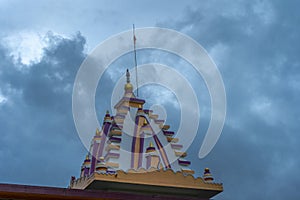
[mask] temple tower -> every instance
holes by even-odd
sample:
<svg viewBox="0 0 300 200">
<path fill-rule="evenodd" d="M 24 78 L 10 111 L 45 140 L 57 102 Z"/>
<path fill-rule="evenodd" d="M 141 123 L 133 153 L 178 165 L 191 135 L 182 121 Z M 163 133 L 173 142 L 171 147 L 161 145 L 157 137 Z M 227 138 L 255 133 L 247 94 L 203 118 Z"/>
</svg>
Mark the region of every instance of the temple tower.
<svg viewBox="0 0 300 200">
<path fill-rule="evenodd" d="M 126 82 L 124 86 L 124 95 L 114 107 L 116 110 L 116 115 L 112 117 L 108 111 L 106 112 L 101 130 L 96 129 L 95 135 L 92 140 L 90 149 L 89 160 L 85 160 L 84 169 L 85 173 L 81 173 L 81 176 L 86 176 L 92 174 L 100 169 L 102 173 L 105 165 L 107 172 L 113 173 L 117 170 L 122 170 L 126 171 L 130 169 L 137 170 L 142 168 L 146 169 L 157 170 L 161 168 L 166 169 L 171 169 L 175 171 L 182 171 L 188 174 L 192 174 L 195 172 L 187 167 L 192 163 L 185 159 L 187 152 L 181 152 L 182 145 L 179 143 L 179 139 L 174 137 L 175 133 L 169 130 L 170 126 L 165 124 L 163 120 L 159 119 L 159 116 L 151 110 L 145 109 L 143 107 L 145 100 L 136 97 L 133 91 L 133 86 L 130 81 L 130 74 L 128 69 L 126 72 Z M 176 158 L 176 162 L 170 163 L 170 157 Z M 169 149 L 163 147 L 170 142 Z M 123 150 L 131 147 L 128 152 Z M 147 141 L 148 146 L 145 145 L 145 141 Z M 159 130 L 158 133 L 153 130 Z"/>
<path fill-rule="evenodd" d="M 127 69 L 123 96 L 114 107 L 116 114 L 112 115 L 107 111 L 104 117 L 101 129 L 96 129 L 94 137 L 92 139 L 89 153 L 82 164 L 80 178 L 71 177 L 70 188 L 77 189 L 82 189 L 124 192 L 134 195 L 140 194 L 151 195 L 162 195 L 160 199 L 165 199 L 166 195 L 177 198 L 179 196 L 186 200 L 186 197 L 199 198 L 207 200 L 224 190 L 222 184 L 214 183 L 209 168 L 205 168 L 203 177 L 194 178 L 194 171 L 189 168 L 191 163 L 187 158 L 187 153 L 182 150 L 183 146 L 175 136 L 175 132 L 171 130 L 169 125 L 151 110 L 143 108 L 146 101 L 135 96 L 132 84 L 130 82 L 130 74 Z"/>
</svg>

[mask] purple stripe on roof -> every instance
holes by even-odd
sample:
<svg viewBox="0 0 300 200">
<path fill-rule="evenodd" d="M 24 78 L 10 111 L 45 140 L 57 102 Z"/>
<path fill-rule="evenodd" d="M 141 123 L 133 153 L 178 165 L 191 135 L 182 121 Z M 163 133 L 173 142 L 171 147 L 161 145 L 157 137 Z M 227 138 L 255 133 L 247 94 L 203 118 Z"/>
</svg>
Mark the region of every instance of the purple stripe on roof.
<svg viewBox="0 0 300 200">
<path fill-rule="evenodd" d="M 143 111 L 147 114 L 152 113 L 154 111 L 152 110 L 146 109 Z"/>
<path fill-rule="evenodd" d="M 134 152 L 136 141 L 136 137 L 133 137 L 132 140 L 131 156 L 131 168 L 134 168 Z"/>
<path fill-rule="evenodd" d="M 138 126 L 137 126 L 139 118 L 139 116 L 136 116 L 135 121 L 134 135 L 133 136 L 132 144 L 131 153 L 132 151 L 131 158 L 131 168 L 134 168 L 134 164 L 135 154 L 134 155 L 135 151 L 135 147 L 137 140 L 137 136 L 136 138 L 137 134 L 137 130 Z"/>
<path fill-rule="evenodd" d="M 95 171 L 95 167 L 97 160 L 97 152 L 99 147 L 99 143 L 97 143 L 94 139 L 93 143 L 92 156 L 91 166 L 90 173 L 91 174 Z"/>
<path fill-rule="evenodd" d="M 116 172 L 117 171 L 113 170 L 108 169 L 106 172 L 108 174 L 116 174 Z"/>
<path fill-rule="evenodd" d="M 175 134 L 173 131 L 163 131 L 164 135 L 171 136 Z"/>
<path fill-rule="evenodd" d="M 145 100 L 136 98 L 129 98 L 130 102 L 131 101 L 142 103 L 145 103 Z"/>
<path fill-rule="evenodd" d="M 111 124 L 109 123 L 105 123 L 103 130 L 104 135 L 103 133 L 102 138 L 100 144 L 100 148 L 98 150 L 98 158 L 103 156 L 103 152 L 107 136 L 108 133 L 111 126 Z"/>
<path fill-rule="evenodd" d="M 140 140 L 140 144 L 139 155 L 138 168 L 142 167 L 142 159 L 144 147 L 144 134 L 142 133 L 139 139 Z"/>
<path fill-rule="evenodd" d="M 111 128 L 112 129 L 116 129 L 121 130 L 122 128 L 122 126 L 117 124 L 113 124 Z"/>
<path fill-rule="evenodd" d="M 111 136 L 109 139 L 110 141 L 115 142 L 121 142 L 122 139 L 114 136 Z"/>
<path fill-rule="evenodd" d="M 184 160 L 180 160 L 179 158 L 178 163 L 181 165 L 189 165 L 192 163 L 190 161 Z"/>
<path fill-rule="evenodd" d="M 149 147 L 145 150 L 155 150 L 155 147 Z"/>
<path fill-rule="evenodd" d="M 84 168 L 84 176 L 88 176 L 89 174 L 89 170 L 90 172 L 89 168 L 85 167 Z"/>
<path fill-rule="evenodd" d="M 171 168 L 171 166 L 166 153 L 159 139 L 156 134 L 155 135 L 153 131 L 152 130 L 153 137 L 155 141 L 158 148 L 159 152 L 161 155 L 163 161 L 166 168 Z M 163 154 L 166 159 L 165 161 L 163 158 Z"/>
<path fill-rule="evenodd" d="M 135 149 L 135 145 L 138 139 L 139 139 L 141 138 L 137 138 L 137 136 L 138 132 L 137 132 L 139 120 L 140 116 L 136 116 L 135 119 L 134 133 L 132 134 L 134 134 L 132 140 L 131 153 L 132 151 L 131 158 L 131 168 L 134 168 L 134 164 L 135 154 L 136 152 L 140 152 L 140 148 L 139 150 Z M 138 160 L 138 164 L 139 166 L 139 162 Z M 141 140 L 140 141 L 141 143 Z"/>
</svg>

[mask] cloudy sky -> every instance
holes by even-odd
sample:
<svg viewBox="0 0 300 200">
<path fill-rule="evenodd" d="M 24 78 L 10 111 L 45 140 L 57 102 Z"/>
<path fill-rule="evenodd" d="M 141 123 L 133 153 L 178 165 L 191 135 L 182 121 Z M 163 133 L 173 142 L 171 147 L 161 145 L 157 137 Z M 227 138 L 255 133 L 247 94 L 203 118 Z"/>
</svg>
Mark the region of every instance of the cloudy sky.
<svg viewBox="0 0 300 200">
<path fill-rule="evenodd" d="M 87 151 L 77 135 L 72 115 L 72 89 L 77 71 L 85 57 L 101 42 L 112 35 L 131 29 L 133 22 L 138 27 L 156 26 L 173 29 L 186 34 L 194 39 L 204 47 L 217 65 L 223 78 L 227 97 L 227 117 L 221 137 L 212 152 L 202 160 L 198 158 L 199 145 L 195 141 L 188 151 L 189 157 L 192 162 L 192 168 L 201 176 L 204 167 L 210 167 L 216 180 L 224 183 L 224 192 L 214 199 L 300 199 L 300 173 L 299 144 L 300 122 L 298 101 L 300 103 L 300 36 L 299 32 L 300 16 L 299 11 L 300 2 L 291 0 L 287 1 L 272 0 L 234 1 L 160 1 L 156 0 L 98 1 L 30 1 L 0 0 L 0 161 L 0 182 L 50 186 L 67 187 L 71 175 L 79 175 L 80 166 Z M 110 106 L 111 89 L 126 68 L 134 64 L 125 56 L 114 63 L 98 90 L 96 100 L 97 114 L 101 117 Z M 173 94 L 156 85 L 155 94 L 149 95 L 150 89 L 146 87 L 141 92 L 142 97 L 149 99 L 149 104 L 163 104 L 168 112 L 168 122 L 177 130 L 179 121 L 177 104 Z M 210 116 L 205 111 L 210 105 L 205 96 L 201 96 L 203 88 L 190 69 L 182 69 L 173 67 L 186 75 L 194 88 L 198 88 L 197 96 L 204 99 L 201 104 L 204 115 L 196 141 L 202 140 Z M 139 63 L 156 62 L 171 64 L 178 60 L 161 52 L 140 52 Z"/>
</svg>

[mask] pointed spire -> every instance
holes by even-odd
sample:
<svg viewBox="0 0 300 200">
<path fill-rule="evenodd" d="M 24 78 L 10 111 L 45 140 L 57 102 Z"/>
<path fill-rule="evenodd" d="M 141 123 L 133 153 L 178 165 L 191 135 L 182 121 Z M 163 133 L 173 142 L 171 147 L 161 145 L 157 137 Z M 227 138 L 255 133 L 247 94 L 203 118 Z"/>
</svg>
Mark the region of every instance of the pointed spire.
<svg viewBox="0 0 300 200">
<path fill-rule="evenodd" d="M 154 147 L 153 143 L 150 141 L 149 146 L 150 147 Z"/>
<path fill-rule="evenodd" d="M 96 136 L 100 136 L 101 134 L 99 133 L 101 133 L 99 129 L 97 127 L 96 132 Z"/>
<path fill-rule="evenodd" d="M 79 176 L 83 177 L 88 176 L 90 171 L 90 161 L 91 161 L 89 157 L 90 154 L 88 153 L 86 156 L 86 157 L 81 167 L 81 175 Z"/>
<path fill-rule="evenodd" d="M 205 168 L 203 177 L 204 181 L 209 182 L 213 182 L 214 179 L 213 176 L 212 176 L 209 168 Z"/>
<path fill-rule="evenodd" d="M 147 119 L 145 117 L 143 124 L 144 126 L 148 125 Z"/>
<path fill-rule="evenodd" d="M 132 96 L 133 87 L 131 83 L 130 82 L 130 74 L 128 68 L 126 71 L 126 80 L 127 78 L 126 83 L 124 87 L 125 91 L 125 93 L 131 94 L 129 95 Z"/>
<path fill-rule="evenodd" d="M 128 68 L 126 72 L 127 83 L 130 83 L 130 74 Z"/>
<path fill-rule="evenodd" d="M 155 152 L 156 152 L 156 150 L 151 140 L 147 149 L 146 148 L 146 153 Z"/>
<path fill-rule="evenodd" d="M 85 160 L 84 161 L 85 163 L 90 162 L 89 154 L 87 154 Z"/>
<path fill-rule="evenodd" d="M 155 170 L 159 168 L 160 158 L 158 155 L 158 154 L 152 142 L 153 141 L 150 141 L 149 146 L 146 150 L 146 169 L 148 169 L 152 168 L 152 170 L 155 169 Z"/>
<path fill-rule="evenodd" d="M 107 109 L 106 114 L 104 118 L 104 124 L 106 122 L 110 122 L 111 124 L 111 117 L 108 110 Z"/>
</svg>

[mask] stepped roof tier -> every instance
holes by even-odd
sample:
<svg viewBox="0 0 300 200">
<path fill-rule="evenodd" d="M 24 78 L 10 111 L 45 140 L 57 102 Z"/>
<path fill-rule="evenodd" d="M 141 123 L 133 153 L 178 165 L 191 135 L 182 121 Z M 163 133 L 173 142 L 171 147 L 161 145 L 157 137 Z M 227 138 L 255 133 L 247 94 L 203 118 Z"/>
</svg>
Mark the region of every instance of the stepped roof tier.
<svg viewBox="0 0 300 200">
<path fill-rule="evenodd" d="M 124 86 L 124 95 L 115 106 L 116 114 L 113 116 L 107 111 L 104 117 L 103 124 L 101 130 L 97 129 L 91 143 L 90 150 L 81 167 L 81 173 L 79 178 L 72 177 L 70 187 L 74 189 L 89 189 L 125 191 L 160 194 L 170 194 L 184 196 L 200 197 L 207 199 L 217 194 L 223 190 L 222 184 L 213 183 L 213 179 L 208 169 L 205 169 L 204 178 L 193 178 L 194 171 L 188 167 L 192 164 L 188 159 L 187 153 L 181 151 L 182 147 L 178 138 L 174 137 L 176 134 L 170 130 L 170 126 L 165 124 L 163 120 L 151 110 L 144 109 L 145 100 L 136 97 L 133 91 L 133 87 L 130 81 L 130 74 L 128 69 L 126 73 L 127 80 Z"/>
</svg>

